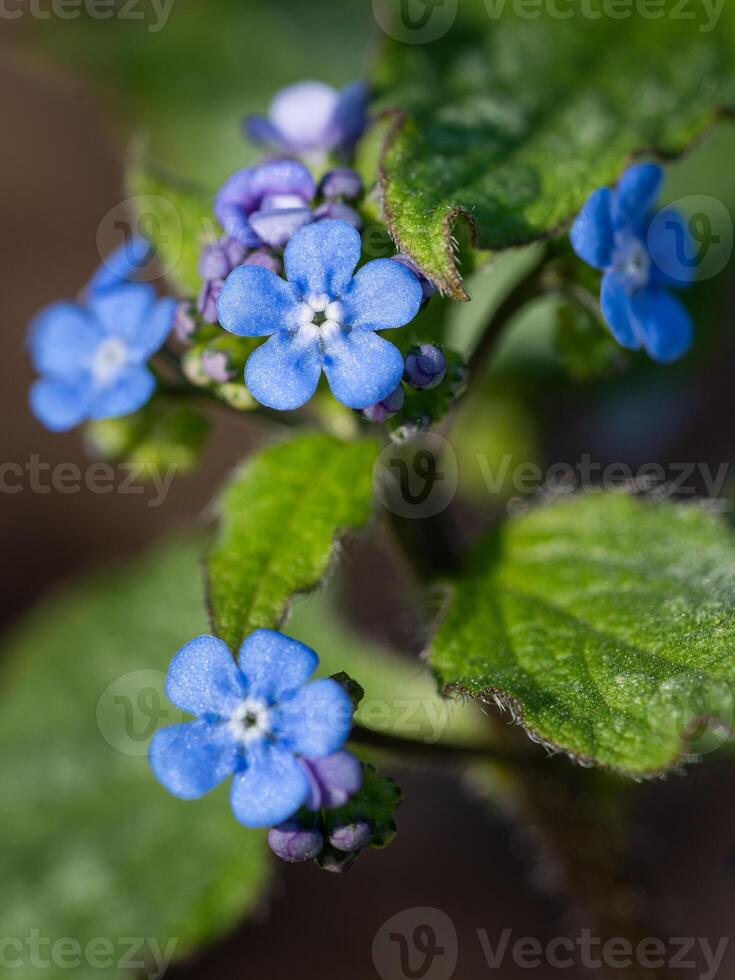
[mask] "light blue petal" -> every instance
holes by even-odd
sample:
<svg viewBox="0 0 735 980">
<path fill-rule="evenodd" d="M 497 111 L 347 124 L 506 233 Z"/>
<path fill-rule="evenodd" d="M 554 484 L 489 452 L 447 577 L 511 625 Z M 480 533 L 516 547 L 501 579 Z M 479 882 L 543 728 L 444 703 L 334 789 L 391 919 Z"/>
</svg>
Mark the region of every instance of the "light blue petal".
<svg viewBox="0 0 735 980">
<path fill-rule="evenodd" d="M 29 330 L 28 341 L 33 365 L 38 372 L 68 378 L 75 378 L 89 366 L 101 339 L 101 333 L 93 317 L 79 305 L 69 302 L 58 302 L 44 309 L 32 321 Z"/>
<path fill-rule="evenodd" d="M 36 418 L 49 429 L 57 432 L 69 430 L 77 425 L 87 417 L 90 403 L 90 378 L 78 378 L 76 382 L 51 378 L 42 378 L 33 384 L 30 391 L 30 407 Z"/>
<path fill-rule="evenodd" d="M 332 754 L 342 747 L 351 730 L 354 709 L 350 698 L 343 688 L 332 678 L 322 678 L 301 688 L 291 699 L 283 701 L 274 712 L 276 730 L 283 745 L 298 754 L 311 759 Z"/>
<path fill-rule="evenodd" d="M 277 825 L 292 816 L 301 806 L 309 794 L 309 783 L 297 759 L 290 753 L 277 746 L 265 743 L 248 755 L 250 763 L 247 769 L 234 774 L 231 791 L 231 806 L 236 819 L 247 827 L 267 827 Z"/>
<path fill-rule="evenodd" d="M 404 367 L 403 357 L 395 346 L 370 330 L 357 328 L 348 333 L 341 332 L 325 345 L 324 370 L 331 389 L 336 399 L 351 408 L 360 409 L 373 405 L 387 397 L 396 387 L 402 378 Z"/>
<path fill-rule="evenodd" d="M 631 297 L 630 304 L 633 316 L 641 336 L 644 348 L 652 359 L 661 363 L 668 363 L 678 359 L 688 351 L 691 346 L 693 338 L 693 325 L 687 310 L 677 298 L 661 288 L 653 287 L 638 292 Z"/>
<path fill-rule="evenodd" d="M 246 694 L 243 680 L 228 647 L 224 641 L 209 635 L 201 635 L 186 643 L 175 655 L 168 669 L 165 692 L 169 700 L 184 711 L 196 715 L 212 714 L 229 717 Z"/>
<path fill-rule="evenodd" d="M 417 315 L 423 298 L 422 286 L 418 278 L 404 265 L 389 259 L 377 259 L 368 263 L 360 269 L 340 298 L 344 313 L 344 322 L 355 327 L 362 327 L 373 330 L 379 330 L 404 326 Z"/>
<path fill-rule="evenodd" d="M 155 376 L 143 365 L 133 364 L 123 370 L 110 385 L 96 391 L 89 407 L 89 416 L 94 419 L 112 418 L 126 415 L 136 411 L 150 399 L 156 386 Z"/>
<path fill-rule="evenodd" d="M 282 148 L 282 140 L 278 131 L 270 121 L 266 117 L 258 115 L 249 115 L 244 121 L 243 127 L 246 137 L 252 142 L 257 145 L 274 148 Z"/>
<path fill-rule="evenodd" d="M 316 341 L 304 341 L 297 331 L 295 335 L 282 332 L 275 335 L 251 354 L 245 369 L 245 382 L 253 397 L 265 406 L 282 411 L 297 409 L 309 401 L 316 389 L 322 368 L 322 356 Z"/>
<path fill-rule="evenodd" d="M 634 322 L 631 316 L 629 297 L 621 280 L 614 272 L 610 271 L 603 276 L 601 291 L 601 307 L 604 319 L 618 343 L 625 348 L 635 350 L 640 348 L 642 342 Z"/>
<path fill-rule="evenodd" d="M 149 750 L 149 763 L 156 779 L 172 794 L 183 799 L 196 799 L 215 787 L 234 770 L 238 760 L 238 748 L 235 740 L 228 732 L 225 726 L 211 724 L 201 720 L 197 720 L 160 729 L 153 736 Z"/>
<path fill-rule="evenodd" d="M 267 629 L 257 629 L 242 642 L 238 657 L 239 668 L 246 680 L 248 694 L 273 705 L 286 695 L 295 692 L 305 684 L 318 666 L 318 656 L 311 648 L 279 632 Z"/>
<path fill-rule="evenodd" d="M 615 190 L 613 198 L 613 220 L 616 228 L 626 224 L 639 229 L 646 223 L 651 210 L 659 196 L 664 178 L 664 171 L 658 164 L 645 163 L 632 166 L 621 177 Z"/>
<path fill-rule="evenodd" d="M 295 326 L 297 322 L 299 301 L 292 286 L 270 270 L 258 265 L 243 265 L 238 267 L 227 277 L 219 296 L 217 310 L 219 322 L 227 331 L 240 336 L 267 336 L 277 331 Z"/>
<path fill-rule="evenodd" d="M 592 193 L 571 227 L 570 234 L 570 241 L 575 252 L 581 259 L 594 268 L 603 269 L 611 264 L 614 243 L 612 213 L 612 191 L 608 188 L 601 188 Z"/>
<path fill-rule="evenodd" d="M 339 137 L 334 131 L 335 115 L 339 97 L 335 89 L 319 81 L 305 80 L 281 89 L 276 95 L 269 106 L 269 117 L 279 134 L 284 145 L 292 151 L 298 153 L 321 149 L 331 149 Z"/>
<path fill-rule="evenodd" d="M 290 282 L 297 286 L 304 297 L 327 295 L 333 298 L 340 296 L 350 281 L 361 254 L 361 238 L 356 229 L 346 222 L 326 220 L 302 228 L 289 241 L 284 256 L 286 275 Z"/>
<path fill-rule="evenodd" d="M 89 298 L 88 307 L 96 317 L 107 335 L 120 337 L 130 347 L 139 342 L 140 337 L 145 335 L 146 326 L 153 312 L 156 301 L 156 292 L 150 284 L 132 283 L 95 294 Z"/>
<path fill-rule="evenodd" d="M 334 115 L 334 127 L 339 135 L 339 146 L 345 150 L 349 150 L 364 132 L 368 121 L 367 110 L 369 95 L 368 87 L 362 80 L 346 86 L 339 94 Z"/>
<path fill-rule="evenodd" d="M 694 281 L 697 265 L 698 248 L 690 232 L 687 218 L 674 208 L 665 208 L 654 218 L 649 227 L 646 241 L 652 262 L 652 280 L 656 285 L 678 288 L 686 288 Z"/>
<path fill-rule="evenodd" d="M 130 341 L 131 356 L 143 361 L 149 358 L 160 349 L 171 332 L 176 314 L 177 302 L 171 296 L 157 300 L 139 325 L 139 329 L 136 337 Z"/>
<path fill-rule="evenodd" d="M 314 217 L 313 213 L 307 206 L 256 211 L 250 217 L 250 225 L 263 242 L 275 249 L 283 249 L 292 236 L 301 228 L 312 221 Z"/>
<path fill-rule="evenodd" d="M 151 261 L 155 252 L 154 246 L 144 238 L 139 235 L 128 240 L 121 246 L 105 258 L 89 282 L 87 288 L 87 295 L 91 296 L 119 286 L 124 282 L 132 280 L 136 273 Z"/>
</svg>

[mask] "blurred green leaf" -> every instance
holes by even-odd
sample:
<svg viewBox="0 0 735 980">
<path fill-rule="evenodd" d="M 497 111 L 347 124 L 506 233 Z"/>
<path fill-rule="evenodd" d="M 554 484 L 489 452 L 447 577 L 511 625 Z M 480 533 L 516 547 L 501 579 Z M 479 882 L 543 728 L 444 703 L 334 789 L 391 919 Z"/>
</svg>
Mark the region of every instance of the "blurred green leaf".
<svg viewBox="0 0 735 980">
<path fill-rule="evenodd" d="M 499 702 L 510 709 L 531 735 L 580 759 L 634 774 L 657 772 L 679 762 L 683 738 L 694 733 L 697 720 L 711 716 L 732 727 L 735 667 L 735 541 L 723 523 L 696 507 L 639 501 L 625 495 L 591 494 L 572 497 L 510 522 L 481 543 L 465 575 L 455 583 L 450 609 L 434 640 L 431 662 L 444 689 Z M 686 751 L 696 755 L 697 745 L 690 742 Z"/>
<path fill-rule="evenodd" d="M 586 381 L 608 373 L 614 365 L 622 360 L 621 350 L 604 324 L 589 311 L 578 303 L 571 301 L 562 301 L 556 311 L 556 330 L 555 337 L 556 347 L 570 376 L 577 381 Z"/>
<path fill-rule="evenodd" d="M 206 560 L 209 602 L 214 629 L 235 651 L 248 633 L 259 627 L 278 628 L 296 594 L 316 588 L 329 569 L 338 539 L 345 532 L 365 524 L 372 507 L 372 468 L 377 452 L 376 442 L 369 440 L 347 443 L 326 435 L 313 433 L 299 436 L 266 449 L 249 459 L 224 492 L 220 506 L 222 526 L 216 544 Z"/>
<path fill-rule="evenodd" d="M 230 930 L 257 903 L 268 874 L 263 835 L 241 827 L 231 815 L 225 786 L 195 802 L 184 802 L 169 795 L 153 778 L 146 760 L 147 742 L 160 722 L 183 720 L 161 693 L 169 659 L 183 643 L 206 630 L 198 567 L 201 542 L 172 544 L 159 553 L 124 570 L 104 573 L 41 605 L 24 620 L 5 644 L 0 709 L 0 774 L 2 778 L 0 866 L 3 892 L 3 936 L 25 940 L 34 933 L 53 942 L 65 938 L 79 945 L 79 965 L 73 969 L 51 956 L 50 943 L 39 951 L 53 963 L 42 972 L 49 978 L 73 976 L 82 980 L 118 974 L 118 961 L 132 949 L 128 937 L 141 937 L 133 959 L 155 961 L 157 948 L 179 955 Z M 39 975 L 26 944 L 18 955 L 25 965 L 10 971 L 21 980 Z M 109 947 L 104 970 L 87 952 L 93 939 Z"/>
<path fill-rule="evenodd" d="M 454 259 L 453 225 L 462 217 L 474 225 L 478 247 L 497 250 L 530 242 L 554 233 L 577 212 L 591 190 L 614 181 L 634 152 L 656 150 L 668 156 L 682 153 L 711 123 L 718 108 L 735 108 L 735 7 L 726 4 L 715 28 L 707 32 L 673 14 L 674 0 L 665 0 L 660 20 L 645 18 L 632 11 L 629 19 L 615 20 L 599 9 L 604 0 L 592 0 L 593 17 L 558 18 L 541 8 L 529 19 L 510 4 L 496 4 L 493 18 L 487 4 L 462 4 L 456 21 L 431 43 L 387 42 L 374 74 L 382 105 L 401 110 L 382 154 L 382 183 L 387 220 L 401 250 L 413 257 L 445 293 L 461 300 L 464 292 Z M 398 19 L 394 20 L 395 36 L 402 36 Z"/>
</svg>

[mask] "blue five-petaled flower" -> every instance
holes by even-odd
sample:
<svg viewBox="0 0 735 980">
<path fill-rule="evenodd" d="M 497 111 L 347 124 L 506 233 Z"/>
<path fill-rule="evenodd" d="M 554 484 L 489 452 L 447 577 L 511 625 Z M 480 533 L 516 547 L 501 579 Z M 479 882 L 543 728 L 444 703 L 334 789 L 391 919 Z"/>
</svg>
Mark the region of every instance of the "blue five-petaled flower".
<svg viewBox="0 0 735 980">
<path fill-rule="evenodd" d="M 169 668 L 165 690 L 169 699 L 185 712 L 195 715 L 196 720 L 159 729 L 152 741 L 148 758 L 155 776 L 173 795 L 190 800 L 205 794 L 232 773 L 231 806 L 236 819 L 248 827 L 265 827 L 281 823 L 313 799 L 311 763 L 338 752 L 351 730 L 353 707 L 349 696 L 337 682 L 328 677 L 307 683 L 319 663 L 312 649 L 280 633 L 261 628 L 248 636 L 241 645 L 237 665 L 224 641 L 211 636 L 198 636 L 178 651 Z"/>
<path fill-rule="evenodd" d="M 403 265 L 389 259 L 375 259 L 353 274 L 361 255 L 361 235 L 347 222 L 328 220 L 302 228 L 289 241 L 283 258 L 288 282 L 263 267 L 239 266 L 228 276 L 218 300 L 218 314 L 221 325 L 234 334 L 253 337 L 273 335 L 250 356 L 245 369 L 245 382 L 256 400 L 269 407 L 281 410 L 298 409 L 313 396 L 323 369 L 335 397 L 349 408 L 362 409 L 382 400 L 399 385 L 403 372 L 403 359 L 398 349 L 375 332 L 405 325 L 416 316 L 422 301 L 422 288 L 416 276 Z"/>
<path fill-rule="evenodd" d="M 684 217 L 672 207 L 655 214 L 653 209 L 663 183 L 663 169 L 654 164 L 640 164 L 630 168 L 623 174 L 614 192 L 607 188 L 598 189 L 589 198 L 571 229 L 571 241 L 576 254 L 591 266 L 604 271 L 601 288 L 601 307 L 604 318 L 615 338 L 621 346 L 635 350 L 643 347 L 653 360 L 669 363 L 686 353 L 692 342 L 692 324 L 686 309 L 667 287 L 683 288 L 691 284 L 693 263 L 690 259 L 691 241 Z"/>
<path fill-rule="evenodd" d="M 171 299 L 158 299 L 151 285 L 127 281 L 150 257 L 150 246 L 141 239 L 133 239 L 107 258 L 90 282 L 82 300 L 58 302 L 41 311 L 31 325 L 29 336 L 30 353 L 35 368 L 41 376 L 30 389 L 30 405 L 36 417 L 48 428 L 58 432 L 70 429 L 84 420 L 122 416 L 138 410 L 152 396 L 156 380 L 145 363 L 163 344 L 173 325 L 176 303 Z"/>
</svg>

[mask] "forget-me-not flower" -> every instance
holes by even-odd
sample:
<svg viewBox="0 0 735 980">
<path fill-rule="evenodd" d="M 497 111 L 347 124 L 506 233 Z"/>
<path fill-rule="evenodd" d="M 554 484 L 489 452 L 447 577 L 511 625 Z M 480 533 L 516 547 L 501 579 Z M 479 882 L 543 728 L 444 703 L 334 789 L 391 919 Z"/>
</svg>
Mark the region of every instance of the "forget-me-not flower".
<svg viewBox="0 0 735 980">
<path fill-rule="evenodd" d="M 271 102 L 268 117 L 253 115 L 246 118 L 245 127 L 248 138 L 256 144 L 298 155 L 314 156 L 330 152 L 349 154 L 366 128 L 368 93 L 367 86 L 361 82 L 352 83 L 340 91 L 319 81 L 303 81 L 282 89 Z"/>
<path fill-rule="evenodd" d="M 309 764 L 339 752 L 351 729 L 353 705 L 346 691 L 331 677 L 308 682 L 319 662 L 315 651 L 295 640 L 273 630 L 257 629 L 241 644 L 237 664 L 224 641 L 211 636 L 198 636 L 178 651 L 169 668 L 165 688 L 168 698 L 181 709 L 196 716 L 196 720 L 163 728 L 154 735 L 148 756 L 154 775 L 172 794 L 185 799 L 196 799 L 232 775 L 230 801 L 235 818 L 247 827 L 266 827 L 281 823 L 314 798 L 314 779 Z"/>
<path fill-rule="evenodd" d="M 361 236 L 348 222 L 328 220 L 301 228 L 287 245 L 283 261 L 288 282 L 266 269 L 241 265 L 230 274 L 219 297 L 218 314 L 221 325 L 235 335 L 255 337 L 273 335 L 251 355 L 246 365 L 245 384 L 260 403 L 279 410 L 297 409 L 312 397 L 323 369 L 335 398 L 350 408 L 363 409 L 387 397 L 400 382 L 405 365 L 398 349 L 375 332 L 405 325 L 416 316 L 422 301 L 422 287 L 413 272 L 391 259 L 375 259 L 353 274 L 361 255 Z"/>
<path fill-rule="evenodd" d="M 30 403 L 33 413 L 45 426 L 54 431 L 66 431 L 84 420 L 124 416 L 137 410 L 150 398 L 155 387 L 155 379 L 145 362 L 161 347 L 172 328 L 177 304 L 171 299 L 158 299 L 151 284 L 129 282 L 128 278 L 150 258 L 150 246 L 141 239 L 134 239 L 109 256 L 92 279 L 80 300 L 55 303 L 40 312 L 30 325 L 29 344 L 33 365 L 41 376 L 30 389 Z"/>
<path fill-rule="evenodd" d="M 668 207 L 658 214 L 653 211 L 663 180 L 663 169 L 655 164 L 640 164 L 630 168 L 623 174 L 614 192 L 607 188 L 598 189 L 589 198 L 571 229 L 571 243 L 577 255 L 590 265 L 604 272 L 601 288 L 601 307 L 604 318 L 615 338 L 621 346 L 635 350 L 643 347 L 654 361 L 670 362 L 683 355 L 691 346 L 693 329 L 689 314 L 679 300 L 669 292 L 669 287 L 683 288 L 691 284 L 692 264 L 680 251 L 689 251 L 690 239 L 685 220 L 677 210 Z"/>
</svg>

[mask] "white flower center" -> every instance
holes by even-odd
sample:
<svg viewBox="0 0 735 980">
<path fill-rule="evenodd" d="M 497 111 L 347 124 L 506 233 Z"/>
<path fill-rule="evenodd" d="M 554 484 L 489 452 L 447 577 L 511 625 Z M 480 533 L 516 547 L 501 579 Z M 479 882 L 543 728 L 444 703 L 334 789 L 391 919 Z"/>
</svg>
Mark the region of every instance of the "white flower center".
<svg viewBox="0 0 735 980">
<path fill-rule="evenodd" d="M 91 370 L 96 381 L 101 384 L 107 384 L 115 378 L 128 361 L 128 349 L 122 340 L 117 337 L 110 337 L 103 341 L 95 353 L 92 361 Z"/>
<path fill-rule="evenodd" d="M 333 300 L 325 294 L 309 297 L 300 307 L 298 315 L 299 333 L 301 338 L 306 341 L 317 340 L 326 341 L 336 336 L 342 329 L 343 308 L 339 302 Z"/>
<path fill-rule="evenodd" d="M 245 744 L 267 737 L 270 733 L 270 719 L 268 705 L 257 699 L 248 698 L 239 704 L 228 720 L 227 726 L 236 739 Z"/>
<path fill-rule="evenodd" d="M 629 291 L 635 291 L 648 285 L 650 279 L 651 261 L 645 246 L 638 238 L 633 235 L 626 234 L 618 237 L 613 255 L 613 269 L 624 281 Z"/>
</svg>

